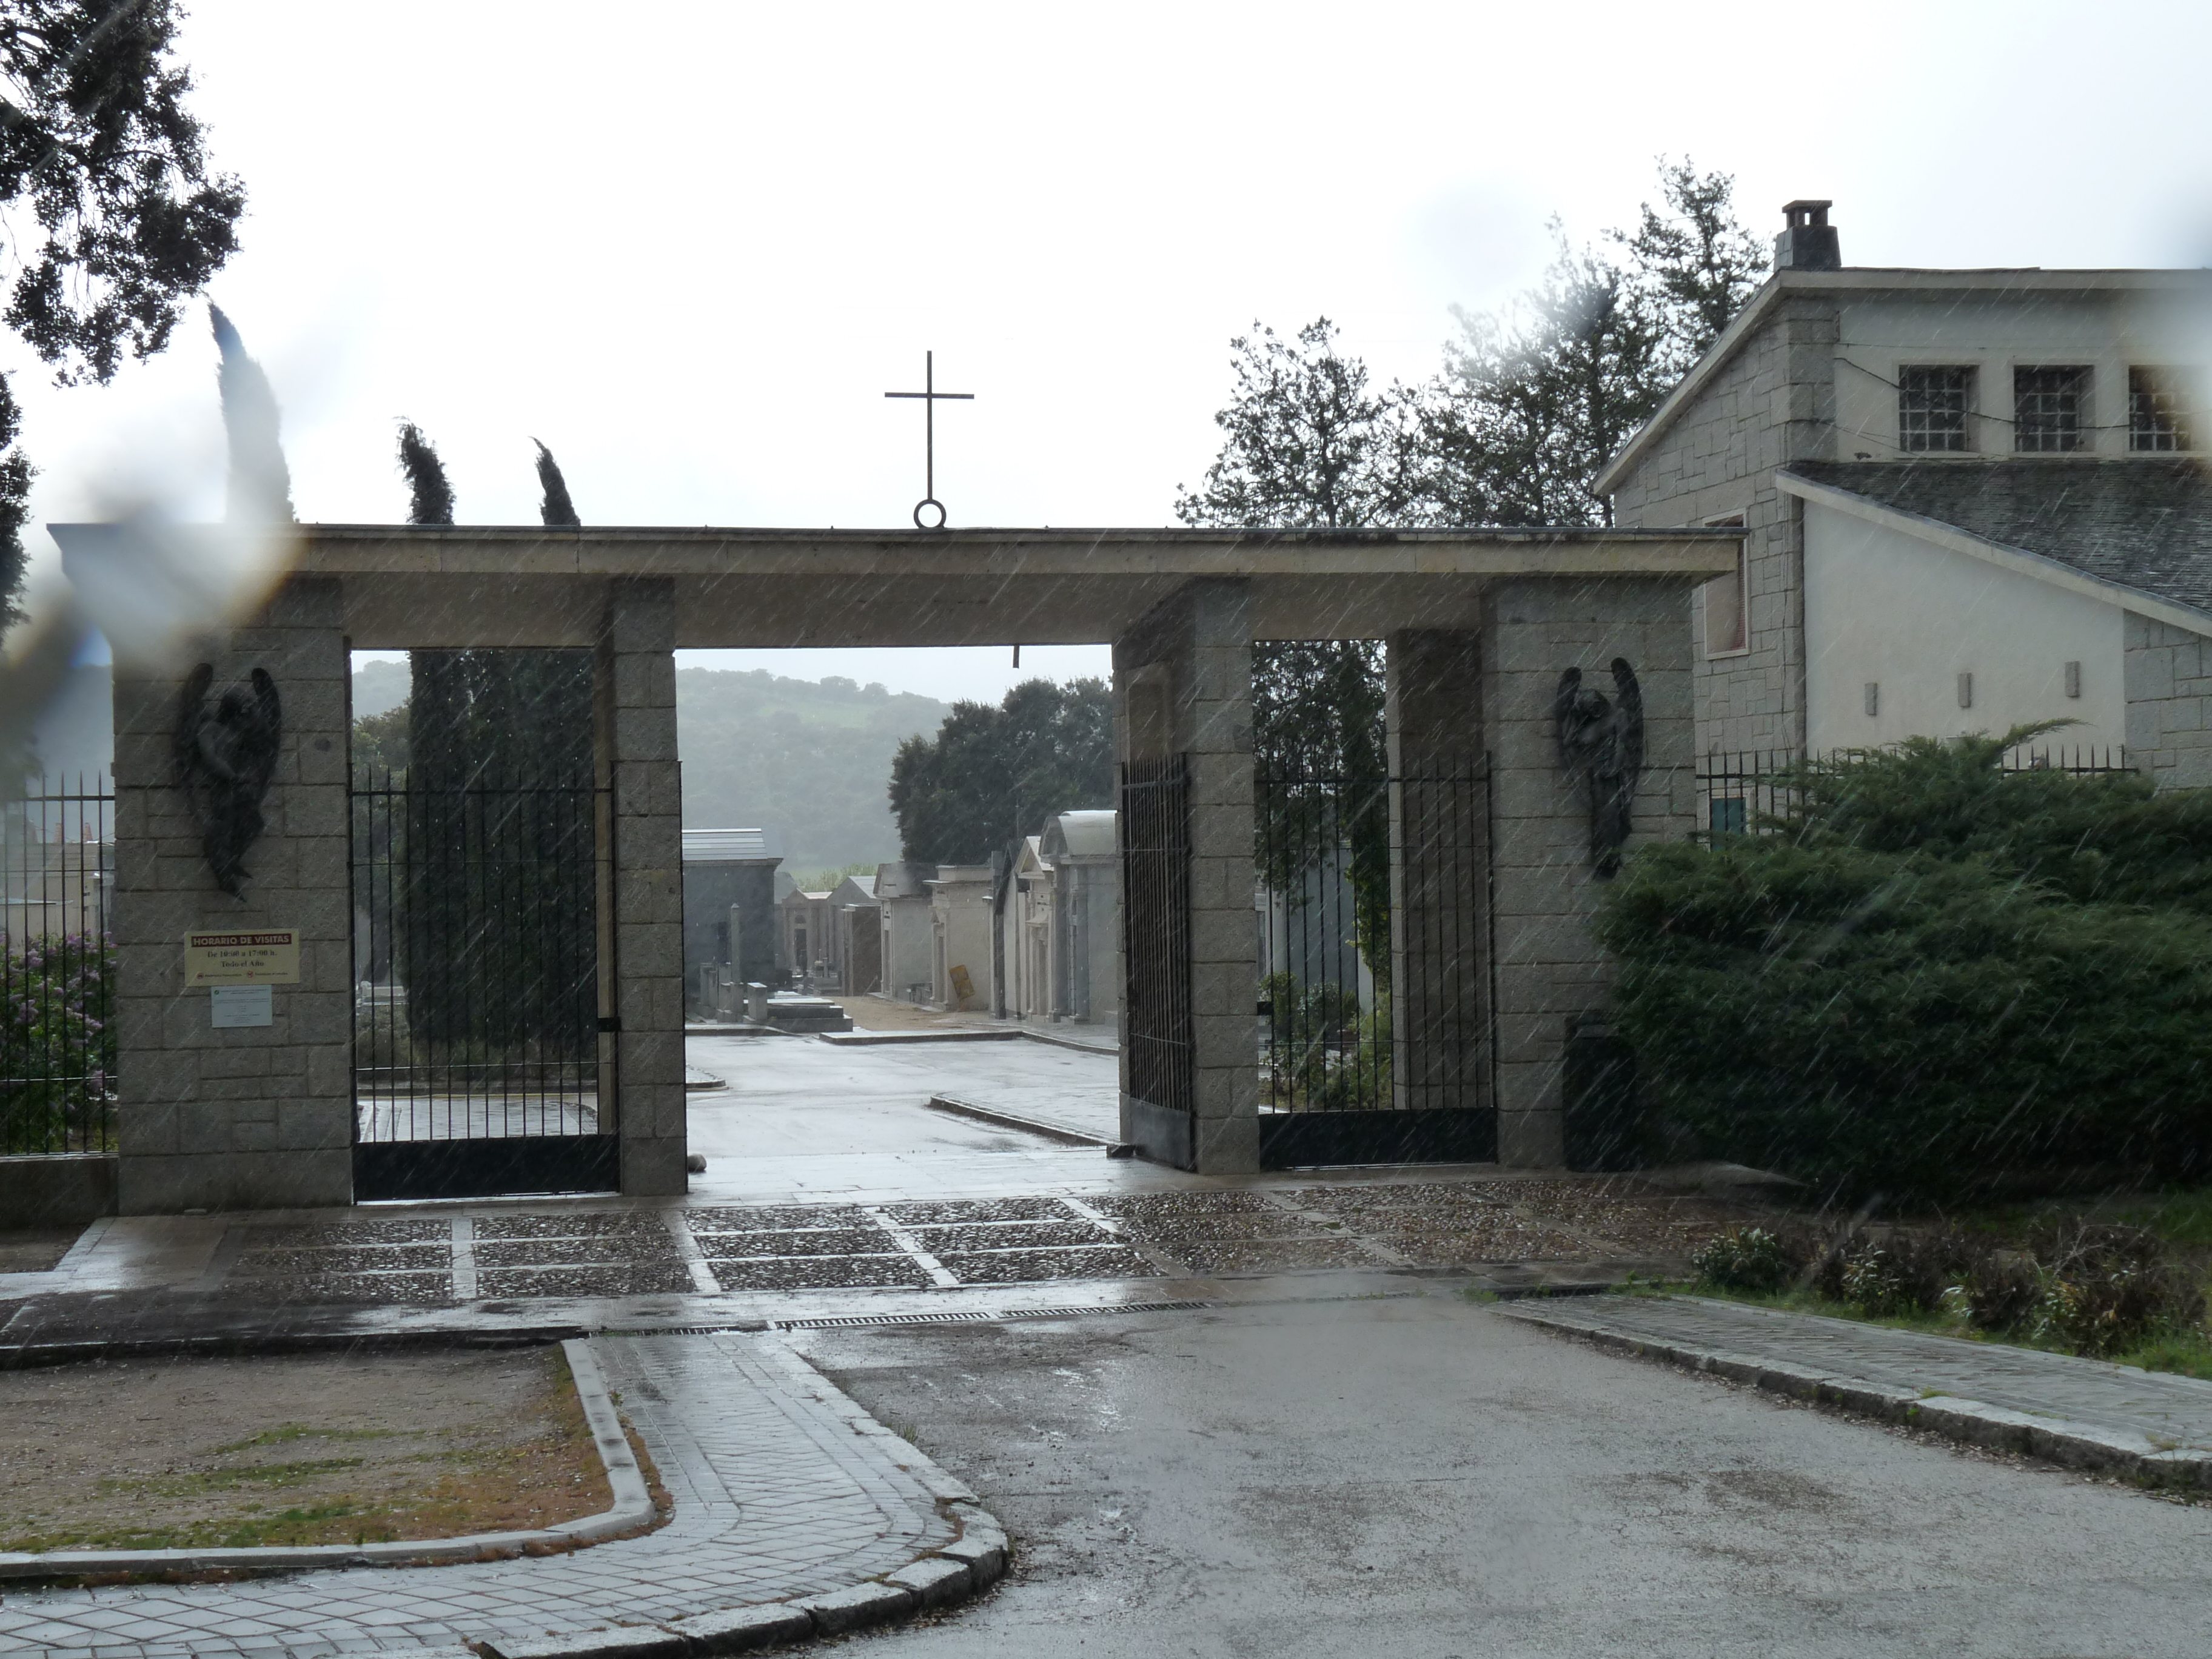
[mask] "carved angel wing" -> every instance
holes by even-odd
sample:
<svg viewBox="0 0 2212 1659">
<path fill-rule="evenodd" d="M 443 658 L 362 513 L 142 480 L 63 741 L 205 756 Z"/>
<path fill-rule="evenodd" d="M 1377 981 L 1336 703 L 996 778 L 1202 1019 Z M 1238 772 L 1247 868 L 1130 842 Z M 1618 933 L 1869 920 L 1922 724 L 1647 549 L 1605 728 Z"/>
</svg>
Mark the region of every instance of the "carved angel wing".
<svg viewBox="0 0 2212 1659">
<path fill-rule="evenodd" d="M 281 743 L 282 726 L 281 702 L 275 682 L 266 670 L 257 666 L 251 673 L 252 696 L 246 720 L 240 734 L 240 771 L 258 801 L 265 791 L 274 774 Z"/>
<path fill-rule="evenodd" d="M 1618 751 L 1621 772 L 1632 788 L 1643 764 L 1644 740 L 1644 716 L 1640 685 L 1627 659 L 1617 657 L 1609 665 L 1616 688 L 1619 733 Z"/>
</svg>

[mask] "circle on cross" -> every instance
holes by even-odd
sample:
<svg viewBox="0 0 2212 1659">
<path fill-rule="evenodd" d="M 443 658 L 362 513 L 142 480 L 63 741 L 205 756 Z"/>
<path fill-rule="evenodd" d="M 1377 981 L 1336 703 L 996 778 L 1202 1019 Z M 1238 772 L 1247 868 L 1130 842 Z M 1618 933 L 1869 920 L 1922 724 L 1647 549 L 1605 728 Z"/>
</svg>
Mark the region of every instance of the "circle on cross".
<svg viewBox="0 0 2212 1659">
<path fill-rule="evenodd" d="M 933 497 L 927 497 L 915 507 L 913 514 L 914 522 L 918 529 L 927 531 L 945 529 L 947 520 L 946 509 L 943 504 Z M 925 513 L 930 509 L 934 509 L 935 516 L 933 522 L 926 520 Z"/>
</svg>

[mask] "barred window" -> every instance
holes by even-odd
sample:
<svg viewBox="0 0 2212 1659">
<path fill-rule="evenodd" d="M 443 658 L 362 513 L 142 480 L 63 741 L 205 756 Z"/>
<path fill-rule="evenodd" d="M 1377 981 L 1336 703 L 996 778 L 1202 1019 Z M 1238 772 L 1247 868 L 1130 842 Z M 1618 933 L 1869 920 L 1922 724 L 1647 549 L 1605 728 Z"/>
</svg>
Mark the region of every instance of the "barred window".
<svg viewBox="0 0 2212 1659">
<path fill-rule="evenodd" d="M 2192 449 L 2190 388 L 2196 377 L 2179 370 L 2132 366 L 2129 371 L 2129 447 L 2135 452 L 2184 452 Z"/>
<path fill-rule="evenodd" d="M 1971 367 L 1907 367 L 1899 370 L 1899 447 L 1909 452 L 1951 451 L 1966 451 L 1966 416 L 1972 392 L 1974 371 Z"/>
<path fill-rule="evenodd" d="M 2036 367 L 2014 369 L 2014 447 L 2017 451 L 2037 453 L 2069 453 L 2082 447 L 2083 416 L 2090 372 L 2083 367 Z"/>
</svg>

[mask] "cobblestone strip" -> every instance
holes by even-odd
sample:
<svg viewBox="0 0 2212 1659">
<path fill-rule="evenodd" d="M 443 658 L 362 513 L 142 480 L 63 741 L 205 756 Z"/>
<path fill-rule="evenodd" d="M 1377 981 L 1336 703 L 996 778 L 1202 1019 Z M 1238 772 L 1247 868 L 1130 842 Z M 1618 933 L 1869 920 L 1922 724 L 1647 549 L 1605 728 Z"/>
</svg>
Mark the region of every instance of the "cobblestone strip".
<svg viewBox="0 0 2212 1659">
<path fill-rule="evenodd" d="M 957 1288 L 961 1281 L 923 1246 L 916 1237 L 890 1217 L 882 1206 L 868 1206 L 866 1212 L 889 1235 L 899 1249 L 908 1255 L 929 1277 L 933 1286 L 939 1288 Z"/>
<path fill-rule="evenodd" d="M 424 1567 L 314 1571 L 221 1584 L 156 1584 L 9 1592 L 0 1609 L 0 1651 L 83 1659 L 165 1659 L 171 1655 L 290 1659 L 355 1651 L 459 1651 L 465 1643 L 506 1659 L 554 1655 L 728 1652 L 810 1633 L 833 1633 L 945 1601 L 993 1582 L 1006 1565 L 1005 1536 L 969 1493 L 771 1338 L 725 1333 L 708 1337 L 600 1337 L 594 1341 L 615 1395 L 653 1458 L 676 1509 L 660 1530 L 557 1556 Z"/>
<path fill-rule="evenodd" d="M 670 1209 L 659 1212 L 671 1236 L 676 1254 L 688 1267 L 696 1291 L 707 1295 L 720 1295 L 721 1287 L 680 1210 Z"/>
<path fill-rule="evenodd" d="M 1139 1238 L 1116 1218 L 1109 1215 L 1080 1199 L 1062 1194 L 1058 1202 L 1075 1216 L 1106 1231 L 1146 1261 L 1165 1277 L 1187 1278 L 1194 1276 L 1190 1267 L 1166 1252 Z"/>
<path fill-rule="evenodd" d="M 1519 1301 L 1500 1310 L 1513 1318 L 1579 1334 L 1613 1347 L 1993 1448 L 2021 1452 L 2075 1467 L 2115 1469 L 2166 1484 L 2212 1486 L 2212 1382 L 2045 1352 L 1693 1297 L 1605 1297 Z"/>
<path fill-rule="evenodd" d="M 477 1274 L 474 1249 L 475 1243 L 474 1218 L 466 1215 L 457 1215 L 452 1220 L 451 1247 L 451 1265 L 452 1292 L 456 1301 L 466 1303 L 477 1299 L 478 1293 Z"/>
</svg>

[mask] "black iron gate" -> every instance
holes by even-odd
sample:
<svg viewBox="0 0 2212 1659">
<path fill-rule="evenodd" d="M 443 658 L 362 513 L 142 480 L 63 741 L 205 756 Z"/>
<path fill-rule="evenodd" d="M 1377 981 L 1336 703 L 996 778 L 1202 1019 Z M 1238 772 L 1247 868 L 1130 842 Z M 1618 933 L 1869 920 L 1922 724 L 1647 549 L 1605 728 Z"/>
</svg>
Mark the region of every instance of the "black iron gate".
<svg viewBox="0 0 2212 1659">
<path fill-rule="evenodd" d="M 356 996 L 354 1005 L 356 1200 L 614 1190 L 620 1185 L 611 1038 L 602 1017 L 601 915 L 611 826 L 607 792 L 588 781 L 475 779 L 463 785 L 419 784 L 358 771 L 350 791 Z"/>
<path fill-rule="evenodd" d="M 1496 1155 L 1496 1120 L 1492 1091 L 1491 950 L 1486 769 L 1425 775 L 1355 777 L 1284 769 L 1255 779 L 1255 861 L 1261 881 L 1260 1156 L 1263 1167 L 1492 1160 Z"/>
<path fill-rule="evenodd" d="M 1121 769 L 1119 792 L 1122 852 L 1125 992 L 1123 1037 L 1134 1134 L 1147 1157 L 1185 1169 L 1194 1166 L 1194 1064 L 1190 934 L 1188 779 L 1186 757 L 1131 762 Z"/>
</svg>

